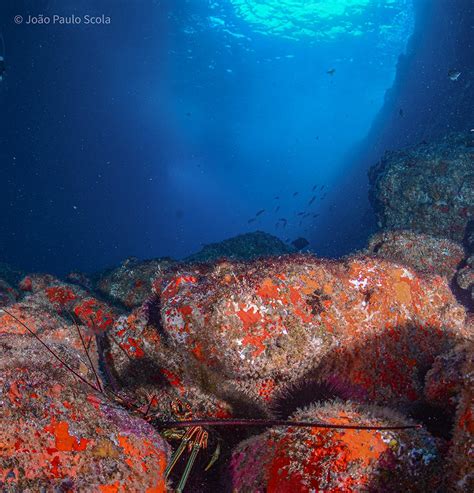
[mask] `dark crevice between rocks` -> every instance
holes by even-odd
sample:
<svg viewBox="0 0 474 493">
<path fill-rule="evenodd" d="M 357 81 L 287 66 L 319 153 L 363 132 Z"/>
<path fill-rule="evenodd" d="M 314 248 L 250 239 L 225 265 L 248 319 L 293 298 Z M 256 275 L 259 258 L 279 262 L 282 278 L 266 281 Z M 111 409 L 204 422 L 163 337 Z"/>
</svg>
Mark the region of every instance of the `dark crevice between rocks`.
<svg viewBox="0 0 474 493">
<path fill-rule="evenodd" d="M 129 363 L 124 370 L 120 381 L 124 390 L 130 390 L 132 392 L 141 387 L 151 385 L 157 389 L 169 386 L 169 384 L 161 372 L 161 368 L 155 361 L 148 357 L 144 357 L 136 360 L 130 360 Z"/>
<path fill-rule="evenodd" d="M 462 289 L 458 284 L 455 277 L 449 285 L 452 292 L 458 303 L 462 305 L 466 310 L 469 314 L 474 312 L 474 306 L 470 291 Z M 464 261 L 459 268 L 464 267 Z"/>
<path fill-rule="evenodd" d="M 462 289 L 458 284 L 455 276 L 449 285 L 458 302 L 464 306 L 468 313 L 474 313 L 474 304 L 470 288 L 469 290 Z M 474 220 L 471 220 L 467 223 L 462 244 L 466 252 L 466 257 L 457 267 L 458 272 L 468 265 L 466 260 L 472 255 L 474 255 Z"/>
<path fill-rule="evenodd" d="M 424 400 L 415 404 L 410 410 L 408 414 L 409 417 L 419 423 L 423 424 L 427 431 L 431 433 L 434 437 L 449 440 L 452 438 L 452 433 L 454 422 L 454 415 L 445 410 L 440 407 L 432 405 Z"/>
<path fill-rule="evenodd" d="M 242 427 L 239 428 L 235 427 L 227 429 L 220 428 L 219 431 L 209 429 L 209 441 L 208 448 L 200 452 L 195 463 L 186 486 L 185 491 L 195 493 L 230 493 L 232 489 L 229 479 L 228 470 L 233 449 L 241 442 L 251 436 L 263 432 L 265 428 L 248 430 Z M 171 475 L 172 485 L 177 486 L 184 470 L 189 454 L 185 452 L 176 466 Z M 205 469 L 209 462 L 219 442 L 220 452 L 218 461 L 207 472 Z M 173 442 L 174 450 L 177 447 L 179 442 Z"/>
</svg>

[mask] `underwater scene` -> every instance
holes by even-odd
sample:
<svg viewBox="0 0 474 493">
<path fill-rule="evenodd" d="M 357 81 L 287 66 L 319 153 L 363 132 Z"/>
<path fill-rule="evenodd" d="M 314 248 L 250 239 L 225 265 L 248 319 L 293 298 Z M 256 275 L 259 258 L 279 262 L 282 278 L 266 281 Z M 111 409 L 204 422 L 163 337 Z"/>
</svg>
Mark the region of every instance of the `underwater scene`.
<svg viewBox="0 0 474 493">
<path fill-rule="evenodd" d="M 267 493 L 469 493 L 474 491 L 474 7 L 473 0 L 0 0 L 0 472 L 0 493 Z"/>
</svg>

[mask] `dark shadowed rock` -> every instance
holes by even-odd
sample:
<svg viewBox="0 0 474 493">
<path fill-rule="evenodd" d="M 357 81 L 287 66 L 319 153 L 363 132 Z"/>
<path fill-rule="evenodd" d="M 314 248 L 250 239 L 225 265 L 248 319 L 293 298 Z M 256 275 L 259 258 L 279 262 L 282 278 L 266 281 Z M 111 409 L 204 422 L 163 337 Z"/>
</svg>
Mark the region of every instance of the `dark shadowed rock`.
<svg viewBox="0 0 474 493">
<path fill-rule="evenodd" d="M 309 241 L 302 237 L 299 237 L 291 243 L 295 248 L 295 249 L 299 251 L 303 249 L 309 245 Z"/>
<path fill-rule="evenodd" d="M 222 258 L 241 260 L 247 260 L 254 259 L 259 257 L 283 255 L 293 253 L 294 249 L 290 247 L 276 237 L 264 232 L 256 231 L 256 232 L 244 234 L 216 243 L 205 245 L 201 251 L 186 258 L 184 262 L 208 262 Z"/>
<path fill-rule="evenodd" d="M 460 242 L 464 239 L 468 222 L 474 218 L 474 149 L 472 145 L 472 135 L 459 133 L 449 135 L 438 141 L 431 143 L 424 143 L 394 152 L 387 152 L 380 162 L 370 169 L 369 176 L 371 185 L 370 198 L 378 216 L 379 226 L 386 230 L 399 229 L 406 229 L 439 237 L 452 239 Z"/>
</svg>

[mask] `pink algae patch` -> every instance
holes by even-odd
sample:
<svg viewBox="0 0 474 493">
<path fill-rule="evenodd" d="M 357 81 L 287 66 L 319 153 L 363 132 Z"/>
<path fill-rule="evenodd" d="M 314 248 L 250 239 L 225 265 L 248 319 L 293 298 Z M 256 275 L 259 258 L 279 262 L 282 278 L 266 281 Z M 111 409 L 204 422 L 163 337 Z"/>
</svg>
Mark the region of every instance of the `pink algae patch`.
<svg viewBox="0 0 474 493">
<path fill-rule="evenodd" d="M 257 323 L 261 320 L 261 316 L 258 312 L 253 310 L 254 309 L 245 310 L 241 309 L 237 314 L 243 323 L 246 329 L 253 325 Z"/>
<path fill-rule="evenodd" d="M 181 392 L 179 393 L 184 393 L 184 386 L 181 380 L 176 374 L 171 371 L 164 368 L 162 368 L 161 371 L 164 374 L 168 381 L 171 386 L 176 388 Z"/>
<path fill-rule="evenodd" d="M 74 314 L 80 318 L 84 324 L 93 330 L 105 331 L 113 325 L 114 319 L 112 312 L 108 311 L 101 303 L 94 299 L 88 299 L 78 305 L 74 309 Z"/>
<path fill-rule="evenodd" d="M 265 298 L 269 298 L 278 299 L 279 297 L 279 291 L 278 286 L 274 284 L 272 280 L 270 278 L 266 278 L 268 279 L 265 279 L 260 287 L 257 291 L 257 293 L 260 297 Z"/>
<path fill-rule="evenodd" d="M 171 298 L 175 296 L 178 292 L 180 288 L 181 284 L 193 284 L 197 283 L 197 277 L 190 275 L 187 276 L 181 276 L 177 278 L 172 280 L 166 287 L 162 293 L 162 297 L 163 296 L 167 298 Z"/>
<path fill-rule="evenodd" d="M 122 348 L 126 351 L 129 356 L 138 358 L 142 358 L 146 355 L 145 354 L 143 350 L 140 346 L 138 341 L 136 339 L 129 337 L 126 342 L 124 342 L 120 344 Z"/>
<path fill-rule="evenodd" d="M 120 483 L 121 482 L 117 481 L 114 483 L 109 485 L 105 485 L 99 486 L 100 492 L 103 493 L 119 493 Z"/>
<path fill-rule="evenodd" d="M 48 298 L 51 303 L 57 303 L 60 305 L 64 305 L 71 301 L 75 300 L 76 296 L 74 292 L 69 288 L 61 287 L 51 287 L 46 289 L 46 293 Z"/>
<path fill-rule="evenodd" d="M 69 424 L 63 421 L 57 422 L 53 419 L 50 426 L 46 427 L 45 430 L 51 433 L 55 436 L 55 448 L 59 451 L 82 451 L 86 449 L 87 445 L 90 441 L 82 437 L 79 441 L 75 436 L 69 434 Z"/>
</svg>

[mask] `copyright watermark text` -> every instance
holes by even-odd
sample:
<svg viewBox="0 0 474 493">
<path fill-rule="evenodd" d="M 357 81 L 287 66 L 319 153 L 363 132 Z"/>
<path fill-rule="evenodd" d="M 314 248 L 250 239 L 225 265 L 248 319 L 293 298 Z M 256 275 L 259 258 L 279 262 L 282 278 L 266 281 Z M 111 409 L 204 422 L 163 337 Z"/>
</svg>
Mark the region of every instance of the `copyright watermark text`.
<svg viewBox="0 0 474 493">
<path fill-rule="evenodd" d="M 66 16 L 56 15 L 49 15 L 49 16 L 40 14 L 35 16 L 29 15 L 28 16 L 16 15 L 13 19 L 15 24 L 19 25 L 23 24 L 28 25 L 107 25 L 111 24 L 111 18 L 103 14 L 98 16 L 96 15 L 85 15 L 81 16 L 73 15 Z"/>
</svg>

